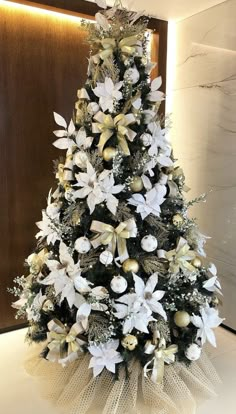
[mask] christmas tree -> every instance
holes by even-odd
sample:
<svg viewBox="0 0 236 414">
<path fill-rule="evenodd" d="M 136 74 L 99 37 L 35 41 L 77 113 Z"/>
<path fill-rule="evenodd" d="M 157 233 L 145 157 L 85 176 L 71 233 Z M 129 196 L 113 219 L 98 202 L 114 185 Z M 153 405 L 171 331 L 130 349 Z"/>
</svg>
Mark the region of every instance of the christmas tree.
<svg viewBox="0 0 236 414">
<path fill-rule="evenodd" d="M 165 95 L 160 91 L 161 77 L 150 80 L 150 75 L 155 65 L 149 59 L 148 48 L 147 17 L 116 7 L 96 13 L 96 24 L 83 22 L 88 32 L 88 40 L 91 48 L 86 85 L 79 91 L 72 119 L 68 124 L 60 114 L 54 113 L 55 122 L 59 127 L 54 133 L 57 138 L 53 146 L 66 151 L 65 157 L 55 162 L 58 185 L 54 192 L 49 192 L 46 209 L 42 213 L 42 220 L 36 224 L 40 230 L 36 236 L 38 242 L 35 250 L 27 259 L 28 275 L 15 279 L 18 285 L 13 292 L 21 297 L 14 305 L 18 308 L 17 317 L 26 317 L 29 322 L 27 341 L 43 343 L 41 357 L 62 367 L 79 366 L 82 360 L 86 361 L 89 379 L 108 375 L 117 380 L 129 381 L 133 371 L 138 370 L 138 377 L 157 387 L 165 381 L 167 371 L 172 364 L 191 372 L 191 362 L 200 359 L 203 344 L 208 341 L 215 347 L 215 337 L 212 329 L 221 324 L 217 308 L 220 286 L 214 264 L 206 262 L 204 248 L 206 237 L 199 231 L 195 220 L 188 216 L 189 207 L 203 198 L 187 202 L 184 196 L 186 189 L 183 172 L 174 159 L 171 146 L 166 136 L 164 117 L 159 114 L 159 107 Z M 112 393 L 117 407 L 103 412 L 118 412 L 117 394 Z M 78 413 L 86 412 L 80 404 Z M 153 408 L 157 407 L 154 402 L 149 402 Z"/>
</svg>

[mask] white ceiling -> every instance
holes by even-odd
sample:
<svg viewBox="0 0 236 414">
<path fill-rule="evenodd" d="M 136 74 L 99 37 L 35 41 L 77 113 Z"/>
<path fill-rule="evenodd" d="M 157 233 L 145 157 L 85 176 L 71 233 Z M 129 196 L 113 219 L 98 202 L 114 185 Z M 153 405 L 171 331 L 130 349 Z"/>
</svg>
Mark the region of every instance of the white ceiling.
<svg viewBox="0 0 236 414">
<path fill-rule="evenodd" d="M 127 7 L 133 10 L 144 10 L 148 14 L 164 20 L 176 20 L 176 21 L 184 19 L 216 5 L 222 3 L 227 0 L 122 0 L 123 6 Z M 114 4 L 114 0 L 107 0 L 107 4 L 110 5 Z M 90 0 L 88 1 L 97 2 L 94 0 Z"/>
</svg>

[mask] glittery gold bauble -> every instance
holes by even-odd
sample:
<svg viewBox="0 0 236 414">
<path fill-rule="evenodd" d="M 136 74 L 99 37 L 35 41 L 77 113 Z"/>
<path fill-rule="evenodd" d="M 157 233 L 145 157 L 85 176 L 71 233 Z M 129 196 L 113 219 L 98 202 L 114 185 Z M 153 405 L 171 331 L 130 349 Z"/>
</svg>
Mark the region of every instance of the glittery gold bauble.
<svg viewBox="0 0 236 414">
<path fill-rule="evenodd" d="M 134 176 L 130 185 L 131 190 L 134 192 L 138 192 L 142 190 L 143 188 L 143 182 L 141 178 L 142 177 L 136 176 L 135 177 Z"/>
<path fill-rule="evenodd" d="M 183 328 L 188 326 L 190 322 L 190 315 L 185 311 L 177 311 L 174 316 L 174 321 L 177 326 Z"/>
<path fill-rule="evenodd" d="M 182 224 L 184 220 L 182 215 L 181 215 L 177 213 L 177 214 L 174 215 L 172 219 L 173 224 L 176 226 L 178 226 Z"/>
<path fill-rule="evenodd" d="M 115 156 L 117 152 L 116 148 L 112 147 L 108 147 L 106 148 L 105 148 L 102 155 L 103 155 L 103 159 L 106 161 L 111 161 Z"/>
<path fill-rule="evenodd" d="M 128 334 L 122 339 L 121 344 L 124 348 L 129 350 L 132 351 L 135 349 L 138 344 L 138 340 L 136 336 Z"/>
<path fill-rule="evenodd" d="M 54 310 L 54 306 L 51 300 L 47 299 L 49 300 L 47 300 L 43 303 L 43 307 L 42 308 L 44 312 L 50 312 Z"/>
<path fill-rule="evenodd" d="M 218 296 L 217 298 L 216 296 L 212 298 L 212 304 L 216 306 L 220 303 L 219 302 Z"/>
<path fill-rule="evenodd" d="M 192 261 L 193 262 L 191 262 L 193 266 L 197 268 L 201 268 L 202 264 L 202 262 L 200 258 L 199 257 L 195 257 Z"/>
<path fill-rule="evenodd" d="M 125 273 L 130 272 L 137 273 L 139 269 L 139 265 L 137 261 L 138 260 L 132 259 L 127 259 L 123 262 L 122 267 L 122 268 Z"/>
</svg>

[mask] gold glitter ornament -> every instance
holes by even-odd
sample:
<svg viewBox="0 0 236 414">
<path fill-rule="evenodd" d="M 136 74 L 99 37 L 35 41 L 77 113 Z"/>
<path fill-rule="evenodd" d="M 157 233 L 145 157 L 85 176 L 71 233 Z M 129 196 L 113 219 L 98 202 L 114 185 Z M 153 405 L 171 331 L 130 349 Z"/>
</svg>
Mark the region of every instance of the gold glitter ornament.
<svg viewBox="0 0 236 414">
<path fill-rule="evenodd" d="M 45 312 L 50 312 L 54 310 L 54 305 L 51 300 L 47 299 L 49 300 L 46 300 L 43 304 L 42 310 Z"/>
<path fill-rule="evenodd" d="M 103 159 L 108 162 L 112 160 L 115 156 L 117 152 L 117 149 L 113 147 L 108 147 L 104 149 L 102 155 L 103 155 Z"/>
<path fill-rule="evenodd" d="M 184 219 L 182 215 L 178 213 L 174 215 L 172 219 L 172 221 L 175 226 L 179 226 L 183 223 Z"/>
<path fill-rule="evenodd" d="M 134 176 L 130 185 L 131 190 L 134 192 L 138 192 L 142 190 L 143 188 L 143 183 L 142 178 L 138 176 Z"/>
<path fill-rule="evenodd" d="M 185 311 L 177 311 L 174 316 L 174 321 L 176 325 L 177 326 L 183 328 L 188 326 L 190 322 L 190 314 Z"/>
<path fill-rule="evenodd" d="M 139 264 L 137 260 L 135 259 L 129 259 L 131 258 L 127 259 L 123 262 L 122 267 L 123 271 L 126 273 L 130 272 L 137 273 L 139 269 Z"/>
<path fill-rule="evenodd" d="M 132 351 L 137 347 L 138 343 L 138 340 L 136 336 L 129 334 L 122 339 L 121 344 L 124 348 L 130 350 L 128 351 Z"/>
<path fill-rule="evenodd" d="M 199 257 L 195 257 L 192 261 L 193 262 L 191 262 L 193 266 L 197 268 L 201 268 L 202 264 L 202 262 L 200 258 Z"/>
</svg>

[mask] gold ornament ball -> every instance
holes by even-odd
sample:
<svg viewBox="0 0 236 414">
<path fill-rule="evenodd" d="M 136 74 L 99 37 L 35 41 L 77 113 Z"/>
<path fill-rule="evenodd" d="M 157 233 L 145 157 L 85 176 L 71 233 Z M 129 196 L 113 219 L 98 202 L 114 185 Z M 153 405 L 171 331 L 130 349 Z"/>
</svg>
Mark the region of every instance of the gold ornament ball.
<svg viewBox="0 0 236 414">
<path fill-rule="evenodd" d="M 139 262 L 138 264 L 137 260 L 133 259 L 127 259 L 123 262 L 122 267 L 123 271 L 126 273 L 130 272 L 137 273 L 139 269 Z"/>
<path fill-rule="evenodd" d="M 174 215 L 172 219 L 173 224 L 176 226 L 178 226 L 182 224 L 184 220 L 183 216 L 177 213 L 177 214 Z"/>
<path fill-rule="evenodd" d="M 212 304 L 216 306 L 220 305 L 219 304 L 219 300 L 218 297 L 215 296 L 212 300 Z"/>
<path fill-rule="evenodd" d="M 103 154 L 103 159 L 108 162 L 112 160 L 115 156 L 117 152 L 116 148 L 112 147 L 108 147 L 104 149 Z"/>
<path fill-rule="evenodd" d="M 138 340 L 136 336 L 128 334 L 122 339 L 121 344 L 124 348 L 129 350 L 132 351 L 135 349 L 138 344 Z"/>
<path fill-rule="evenodd" d="M 134 176 L 130 185 L 131 190 L 134 192 L 138 192 L 142 190 L 143 188 L 143 182 L 141 178 L 142 177 L 136 176 L 135 177 Z"/>
<path fill-rule="evenodd" d="M 183 328 L 188 326 L 190 322 L 190 315 L 185 311 L 177 311 L 174 316 L 174 321 L 177 326 Z"/>
<path fill-rule="evenodd" d="M 202 262 L 200 258 L 199 257 L 195 257 L 192 261 L 193 262 L 191 262 L 193 266 L 197 268 L 201 268 L 202 264 Z"/>
<path fill-rule="evenodd" d="M 49 300 L 47 300 L 43 303 L 43 307 L 42 308 L 44 312 L 50 312 L 54 310 L 54 306 L 51 300 L 47 299 Z"/>
</svg>

